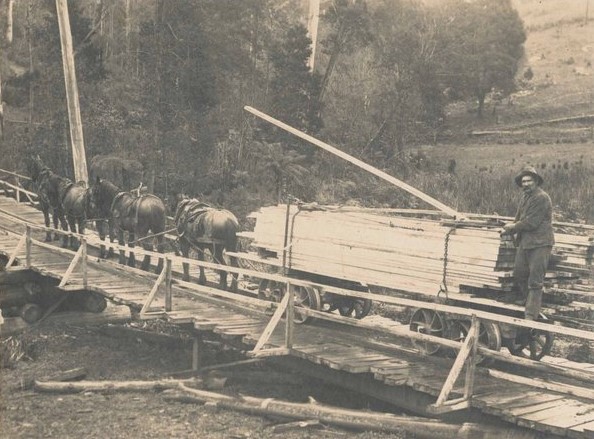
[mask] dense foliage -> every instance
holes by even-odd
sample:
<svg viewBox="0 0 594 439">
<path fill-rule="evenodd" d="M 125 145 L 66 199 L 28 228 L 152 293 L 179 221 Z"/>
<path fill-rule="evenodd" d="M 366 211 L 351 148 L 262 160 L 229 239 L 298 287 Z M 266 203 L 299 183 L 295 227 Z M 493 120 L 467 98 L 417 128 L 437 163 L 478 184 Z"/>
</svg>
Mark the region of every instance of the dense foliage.
<svg viewBox="0 0 594 439">
<path fill-rule="evenodd" d="M 305 26 L 306 2 L 265 0 L 84 0 L 68 2 L 76 57 L 76 67 L 88 161 L 96 155 L 110 155 L 143 163 L 145 183 L 164 198 L 181 191 L 233 208 L 240 216 L 260 204 L 276 202 L 285 190 L 303 199 L 334 202 L 365 198 L 370 203 L 407 206 L 413 203 L 407 195 L 387 195 L 375 179 L 248 114 L 242 109 L 247 104 L 404 179 L 426 167 L 422 156 L 410 154 L 405 146 L 437 139 L 445 121 L 444 106 L 453 98 L 476 98 L 480 115 L 486 94 L 494 88 L 510 93 L 525 39 L 522 23 L 508 0 L 450 0 L 430 9 L 412 0 L 335 0 L 327 3 L 320 24 L 320 42 L 314 73 L 307 67 L 312 48 Z M 60 47 L 54 0 L 24 0 L 16 2 L 14 16 L 15 40 L 3 46 L 2 83 L 7 119 L 2 145 L 2 167 L 15 169 L 25 154 L 37 152 L 58 172 L 71 177 L 70 150 Z"/>
</svg>

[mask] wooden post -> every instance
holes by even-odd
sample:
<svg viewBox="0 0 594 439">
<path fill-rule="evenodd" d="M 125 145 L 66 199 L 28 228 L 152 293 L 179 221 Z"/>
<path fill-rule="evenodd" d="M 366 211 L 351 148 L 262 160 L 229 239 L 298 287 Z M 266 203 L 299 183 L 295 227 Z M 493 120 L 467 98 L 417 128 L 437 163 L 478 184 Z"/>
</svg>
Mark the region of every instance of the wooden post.
<svg viewBox="0 0 594 439">
<path fill-rule="evenodd" d="M 17 256 L 21 249 L 25 244 L 27 240 L 27 232 L 21 236 L 21 237 L 15 248 L 12 252 L 6 265 L 6 269 L 8 270 L 12 265 L 15 261 Z"/>
<path fill-rule="evenodd" d="M 85 151 L 78 93 L 76 78 L 72 38 L 67 4 L 67 0 L 56 0 L 56 4 L 60 36 L 67 102 L 74 167 L 75 180 L 88 183 L 88 175 Z"/>
<path fill-rule="evenodd" d="M 287 289 L 288 301 L 287 306 L 285 324 L 286 324 L 285 331 L 285 346 L 287 349 L 291 349 L 293 344 L 294 324 L 294 288 L 288 280 L 286 285 Z"/>
<path fill-rule="evenodd" d="M 285 295 L 279 304 L 271 319 L 264 330 L 259 339 L 256 345 L 253 350 L 253 352 L 256 352 L 263 348 L 263 347 L 267 342 L 270 336 L 276 327 L 281 318 L 282 314 L 286 311 L 288 300 L 288 294 Z"/>
<path fill-rule="evenodd" d="M 320 7 L 320 0 L 309 0 L 308 23 L 308 33 L 311 40 L 311 54 L 308 60 L 308 66 L 310 69 L 310 71 L 314 71 L 315 58 L 317 43 L 317 38 L 319 21 Z"/>
<path fill-rule="evenodd" d="M 193 338 L 192 359 L 192 371 L 197 371 L 200 365 L 200 348 L 202 344 L 199 336 L 195 335 Z"/>
<path fill-rule="evenodd" d="M 155 282 L 151 290 L 148 295 L 146 300 L 139 314 L 142 319 L 149 309 L 158 291 L 160 286 L 163 282 L 166 276 L 166 267 L 163 268 L 159 276 Z"/>
<path fill-rule="evenodd" d="M 477 355 L 480 332 L 480 322 L 474 314 L 472 317 L 472 321 L 468 336 L 472 336 L 473 341 L 471 351 L 469 355 L 465 379 L 465 387 L 464 398 L 469 401 L 472 397 L 474 388 L 474 382 L 477 360 Z"/>
<path fill-rule="evenodd" d="M 16 176 L 15 182 L 16 190 L 15 188 L 16 195 L 15 193 L 17 203 L 20 203 L 20 185 L 19 178 L 20 177 Z"/>
<path fill-rule="evenodd" d="M 81 270 L 82 268 L 83 287 L 86 289 L 88 285 L 88 277 L 87 254 L 87 241 L 85 237 L 81 237 L 81 243 L 80 241 L 81 249 L 81 253 L 82 265 Z"/>
<path fill-rule="evenodd" d="M 291 200 L 289 196 L 287 201 L 285 221 L 284 236 L 283 253 L 282 260 L 282 264 L 283 276 L 287 276 L 288 272 L 287 263 L 287 252 L 289 236 L 289 220 L 290 214 Z"/>
<path fill-rule="evenodd" d="M 165 311 L 167 312 L 172 311 L 172 262 L 170 258 L 166 258 L 165 263 L 166 276 L 165 277 Z"/>
<path fill-rule="evenodd" d="M 473 315 L 470 329 L 444 384 L 435 404 L 431 405 L 427 408 L 430 413 L 437 414 L 445 413 L 456 410 L 465 409 L 470 406 L 470 399 L 474 384 L 474 377 L 478 339 L 478 328 L 480 324 L 479 320 Z M 451 400 L 448 400 L 449 395 L 453 388 L 465 364 L 467 368 L 465 387 L 465 393 L 463 397 Z"/>
<path fill-rule="evenodd" d="M 86 252 L 86 247 L 81 246 L 76 253 L 73 258 L 69 266 L 63 276 L 61 281 L 58 286 L 59 287 L 63 287 L 68 283 L 69 279 L 73 272 L 84 251 Z"/>
<path fill-rule="evenodd" d="M 26 267 L 29 268 L 31 267 L 31 255 L 32 243 L 31 230 L 31 226 L 27 225 L 26 228 L 26 241 L 25 245 L 26 249 Z"/>
<path fill-rule="evenodd" d="M 350 155 L 303 132 L 249 106 L 244 106 L 245 110 L 270 123 L 294 135 L 311 143 L 316 146 L 337 156 L 347 161 L 408 192 L 447 214 L 456 218 L 461 219 L 462 215 L 458 212 L 426 194 L 402 181 Z"/>
</svg>

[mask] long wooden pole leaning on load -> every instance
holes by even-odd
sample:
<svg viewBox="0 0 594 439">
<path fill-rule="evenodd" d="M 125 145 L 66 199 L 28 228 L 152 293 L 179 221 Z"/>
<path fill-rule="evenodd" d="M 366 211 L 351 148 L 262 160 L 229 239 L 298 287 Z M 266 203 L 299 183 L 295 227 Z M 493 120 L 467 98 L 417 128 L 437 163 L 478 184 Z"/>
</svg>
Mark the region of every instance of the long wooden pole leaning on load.
<svg viewBox="0 0 594 439">
<path fill-rule="evenodd" d="M 458 212 L 419 190 L 392 176 L 352 156 L 307 134 L 249 106 L 244 106 L 245 110 L 270 123 L 335 155 L 355 165 L 408 192 L 447 214 L 452 216 L 457 219 L 461 219 L 462 215 Z"/>
</svg>

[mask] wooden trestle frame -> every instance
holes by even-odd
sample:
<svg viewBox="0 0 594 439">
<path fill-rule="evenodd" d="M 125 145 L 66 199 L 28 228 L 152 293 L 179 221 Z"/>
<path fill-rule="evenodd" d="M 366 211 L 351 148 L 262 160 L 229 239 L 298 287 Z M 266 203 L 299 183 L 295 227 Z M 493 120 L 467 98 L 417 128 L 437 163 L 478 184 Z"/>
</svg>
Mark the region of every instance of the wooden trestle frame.
<svg viewBox="0 0 594 439">
<path fill-rule="evenodd" d="M 267 279 L 286 285 L 286 291 L 280 303 L 267 302 L 204 286 L 178 281 L 181 285 L 192 287 L 190 293 L 206 297 L 222 297 L 253 305 L 261 312 L 277 307 L 255 346 L 247 355 L 256 358 L 291 355 L 296 327 L 294 323 L 294 290 L 296 286 L 323 288 L 328 292 L 398 305 L 424 308 L 471 320 L 471 327 L 464 341 L 460 342 L 411 331 L 406 327 L 386 328 L 382 326 L 307 308 L 300 307 L 298 312 L 303 315 L 378 331 L 398 337 L 437 344 L 459 351 L 436 402 L 428 407 L 428 411 L 438 414 L 468 408 L 472 397 L 477 359 L 478 355 L 517 365 L 578 379 L 584 382 L 594 384 L 594 372 L 568 370 L 561 367 L 490 350 L 478 343 L 478 331 L 482 320 L 576 337 L 594 342 L 593 332 L 516 318 L 479 310 L 468 309 L 436 303 L 348 290 L 270 273 L 263 272 L 163 254 L 111 243 L 111 247 L 153 257 L 165 259 L 164 267 L 147 296 L 140 313 L 140 318 L 154 318 L 172 310 L 172 263 L 186 263 L 216 270 L 223 269 L 232 273 Z M 8 271 L 24 245 L 26 254 L 26 267 L 31 268 L 31 250 L 33 244 L 65 254 L 72 255 L 73 259 L 63 276 L 60 285 L 67 291 L 69 280 L 79 264 L 82 276 L 83 289 L 88 285 L 87 273 L 87 240 L 84 236 L 62 231 L 57 232 L 78 238 L 81 244 L 77 253 L 32 239 L 32 229 L 49 230 L 44 227 L 25 222 L 26 230 L 9 257 Z M 266 348 L 268 340 L 285 315 L 285 345 L 277 348 Z M 448 399 L 457 380 L 466 366 L 464 394 L 461 398 Z M 165 308 L 160 310 L 150 310 L 151 304 L 161 289 L 165 289 Z M 195 342 L 194 357 L 199 346 Z"/>
</svg>

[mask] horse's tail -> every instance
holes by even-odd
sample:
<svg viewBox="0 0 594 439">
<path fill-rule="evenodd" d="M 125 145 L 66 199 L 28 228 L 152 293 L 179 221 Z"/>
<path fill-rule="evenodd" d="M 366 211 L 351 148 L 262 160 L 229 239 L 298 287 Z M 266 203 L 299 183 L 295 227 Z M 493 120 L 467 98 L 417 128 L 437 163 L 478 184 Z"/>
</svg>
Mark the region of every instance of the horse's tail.
<svg viewBox="0 0 594 439">
<path fill-rule="evenodd" d="M 141 200 L 145 206 L 138 206 L 137 215 L 139 214 L 141 208 L 148 219 L 149 223 L 149 229 L 153 231 L 153 233 L 160 233 L 165 231 L 166 223 L 166 209 L 164 204 L 161 199 L 155 196 L 156 197 L 147 197 Z"/>
<path fill-rule="evenodd" d="M 231 251 L 233 252 L 237 251 L 237 241 L 238 243 L 237 233 L 239 228 L 239 224 L 237 220 L 233 214 L 230 214 L 226 221 L 224 229 L 224 233 L 223 240 L 225 243 L 225 247 L 227 251 Z"/>
</svg>

